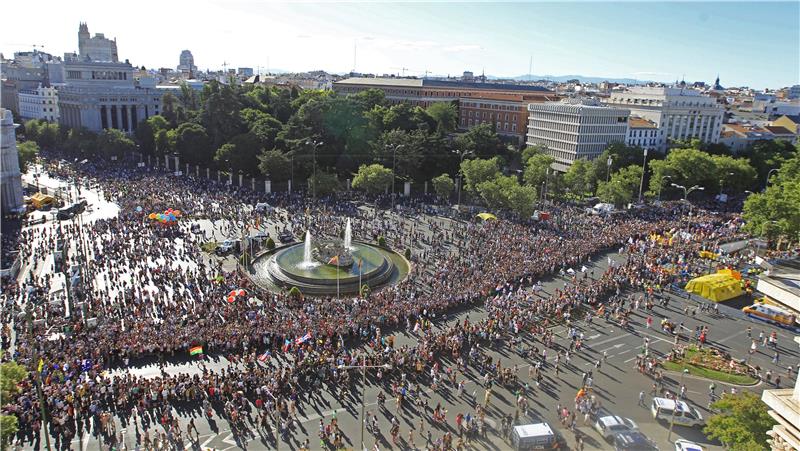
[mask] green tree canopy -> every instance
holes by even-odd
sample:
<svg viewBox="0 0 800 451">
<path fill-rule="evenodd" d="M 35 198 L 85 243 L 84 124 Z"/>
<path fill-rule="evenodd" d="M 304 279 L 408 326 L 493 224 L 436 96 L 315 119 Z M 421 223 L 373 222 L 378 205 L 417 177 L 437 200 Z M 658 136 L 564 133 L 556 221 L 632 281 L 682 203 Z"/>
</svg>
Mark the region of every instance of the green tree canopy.
<svg viewBox="0 0 800 451">
<path fill-rule="evenodd" d="M 535 187 L 540 187 L 547 177 L 548 173 L 552 171 L 550 166 L 556 160 L 548 154 L 538 153 L 529 158 L 526 163 L 523 176 L 527 185 Z"/>
<path fill-rule="evenodd" d="M 642 168 L 638 165 L 631 165 L 621 170 L 613 175 L 609 182 L 600 182 L 597 192 L 598 197 L 605 202 L 612 203 L 616 206 L 619 207 L 631 202 L 638 195 L 638 191 L 642 174 Z"/>
<path fill-rule="evenodd" d="M 744 204 L 743 217 L 746 221 L 745 228 L 753 234 L 770 238 L 774 238 L 780 235 L 785 235 L 791 240 L 800 239 L 800 156 L 796 156 L 784 162 L 773 178 L 773 182 L 763 193 L 759 193 L 748 196 Z"/>
<path fill-rule="evenodd" d="M 486 203 L 489 208 L 496 209 L 505 209 L 513 211 L 523 218 L 527 218 L 532 215 L 536 198 L 536 189 L 530 186 L 521 186 L 516 176 L 504 176 L 499 174 L 494 177 L 478 184 L 477 189 L 481 197 Z"/>
<path fill-rule="evenodd" d="M 480 158 L 491 158 L 504 154 L 505 148 L 496 132 L 494 130 L 492 125 L 487 123 L 483 123 L 472 128 L 465 133 L 458 136 L 455 141 L 455 147 L 458 149 L 471 151 L 474 156 Z"/>
<path fill-rule="evenodd" d="M 169 130 L 169 123 L 162 115 L 155 115 L 144 120 L 139 123 L 135 132 L 136 139 L 140 145 L 140 149 L 143 154 L 150 155 L 157 155 L 156 148 L 156 136 L 160 130 Z"/>
<path fill-rule="evenodd" d="M 5 450 L 10 443 L 12 439 L 18 432 L 18 418 L 14 415 L 8 415 L 2 414 L 0 417 L 0 449 Z"/>
<path fill-rule="evenodd" d="M 335 192 L 340 189 L 340 183 L 337 174 L 320 170 L 317 169 L 316 176 L 312 175 L 308 180 L 309 192 L 311 193 L 315 192 L 317 196 L 324 196 Z"/>
<path fill-rule="evenodd" d="M 205 164 L 212 159 L 214 154 L 210 139 L 203 126 L 195 123 L 182 123 L 177 129 L 169 131 L 171 141 L 174 142 L 174 150 L 178 152 L 184 162 L 192 164 Z"/>
<path fill-rule="evenodd" d="M 522 151 L 520 159 L 523 167 L 524 167 L 530 158 L 536 155 L 541 154 L 546 154 L 547 149 L 546 146 L 540 145 L 534 145 L 532 146 L 528 146 Z"/>
<path fill-rule="evenodd" d="M 15 362 L 11 361 L 0 364 L 0 396 L 4 401 L 9 399 L 19 391 L 18 384 L 27 377 L 28 371 L 25 367 Z"/>
<path fill-rule="evenodd" d="M 709 438 L 719 440 L 730 450 L 764 450 L 768 449 L 766 441 L 768 437 L 767 433 L 775 423 L 768 413 L 768 408 L 761 400 L 759 396 L 748 391 L 742 391 L 734 395 L 726 395 L 713 403 L 711 407 L 720 413 L 709 417 L 703 431 Z"/>
<path fill-rule="evenodd" d="M 35 141 L 26 141 L 18 144 L 17 143 L 18 159 L 20 171 L 23 173 L 27 172 L 29 165 L 36 161 L 40 149 L 38 145 Z"/>
<path fill-rule="evenodd" d="M 432 183 L 434 192 L 441 198 L 446 200 L 450 198 L 454 190 L 455 184 L 453 178 L 448 175 L 450 174 L 444 173 L 432 179 Z"/>
<path fill-rule="evenodd" d="M 110 156 L 116 156 L 117 158 L 121 158 L 125 155 L 136 150 L 135 144 L 131 139 L 120 130 L 112 129 L 105 129 L 97 135 L 96 143 L 98 151 L 103 155 Z"/>
<path fill-rule="evenodd" d="M 262 150 L 261 144 L 257 137 L 251 133 L 246 133 L 235 136 L 230 142 L 220 147 L 216 152 L 214 159 L 223 169 L 229 169 L 236 173 L 240 171 L 246 174 L 252 175 L 255 174 L 259 163 L 258 156 Z"/>
<path fill-rule="evenodd" d="M 361 189 L 371 194 L 377 194 L 382 193 L 392 184 L 392 171 L 379 164 L 372 164 L 370 165 L 361 165 L 358 171 L 354 177 L 352 183 L 353 188 Z"/>
<path fill-rule="evenodd" d="M 275 149 L 271 150 L 265 151 L 259 155 L 259 169 L 269 180 L 276 181 L 284 181 L 289 179 L 291 175 L 291 161 L 289 157 L 279 150 Z"/>
<path fill-rule="evenodd" d="M 754 189 L 756 185 L 756 181 L 757 173 L 746 158 L 736 158 L 726 155 L 712 155 L 712 160 L 715 166 L 715 176 L 719 183 L 719 191 L 731 194 L 743 194 L 745 190 Z"/>
<path fill-rule="evenodd" d="M 458 124 L 458 112 L 455 104 L 448 102 L 437 102 L 430 105 L 426 110 L 427 114 L 437 123 L 437 131 L 440 133 L 449 133 L 455 130 Z"/>
<path fill-rule="evenodd" d="M 384 132 L 378 140 L 372 144 L 372 149 L 376 162 L 390 168 L 394 166 L 396 176 L 401 179 L 406 179 L 410 178 L 419 179 L 419 174 L 418 170 L 421 166 L 423 154 L 427 143 L 427 134 L 419 130 L 408 132 L 398 129 Z"/>
<path fill-rule="evenodd" d="M 593 164 L 584 158 L 579 158 L 573 162 L 569 169 L 564 175 L 564 182 L 566 186 L 573 194 L 579 198 L 582 198 L 592 191 L 592 180 Z"/>
<path fill-rule="evenodd" d="M 490 159 L 478 159 L 466 160 L 461 163 L 461 172 L 464 177 L 464 188 L 468 191 L 474 193 L 479 193 L 478 185 L 486 181 L 492 180 L 500 174 L 499 167 L 499 160 L 496 156 Z"/>
</svg>

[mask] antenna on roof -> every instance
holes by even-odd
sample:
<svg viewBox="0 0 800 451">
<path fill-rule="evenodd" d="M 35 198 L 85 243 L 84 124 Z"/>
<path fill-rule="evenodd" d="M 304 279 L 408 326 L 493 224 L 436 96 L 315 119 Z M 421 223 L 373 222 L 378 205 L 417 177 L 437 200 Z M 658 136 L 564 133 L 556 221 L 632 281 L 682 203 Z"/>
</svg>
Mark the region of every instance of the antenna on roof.
<svg viewBox="0 0 800 451">
<path fill-rule="evenodd" d="M 533 60 L 533 56 L 531 53 L 529 60 L 528 77 L 528 81 L 531 81 L 532 79 L 532 68 Z"/>
<path fill-rule="evenodd" d="M 357 46 L 357 42 L 354 38 L 354 44 L 353 63 L 353 67 L 352 72 L 355 73 L 356 71 Z"/>
</svg>

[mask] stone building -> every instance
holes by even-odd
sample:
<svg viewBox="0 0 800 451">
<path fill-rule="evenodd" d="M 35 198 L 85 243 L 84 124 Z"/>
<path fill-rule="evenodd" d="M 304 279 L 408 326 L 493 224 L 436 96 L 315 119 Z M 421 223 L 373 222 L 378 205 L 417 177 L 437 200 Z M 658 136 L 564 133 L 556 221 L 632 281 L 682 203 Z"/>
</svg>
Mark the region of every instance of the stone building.
<svg viewBox="0 0 800 451">
<path fill-rule="evenodd" d="M 24 203 L 18 153 L 16 143 L 16 137 L 15 130 L 18 124 L 14 124 L 12 114 L 10 110 L 3 108 L 0 111 L 0 162 L 2 166 L 0 174 L 0 199 L 2 199 L 2 214 L 17 212 L 24 208 Z"/>
</svg>

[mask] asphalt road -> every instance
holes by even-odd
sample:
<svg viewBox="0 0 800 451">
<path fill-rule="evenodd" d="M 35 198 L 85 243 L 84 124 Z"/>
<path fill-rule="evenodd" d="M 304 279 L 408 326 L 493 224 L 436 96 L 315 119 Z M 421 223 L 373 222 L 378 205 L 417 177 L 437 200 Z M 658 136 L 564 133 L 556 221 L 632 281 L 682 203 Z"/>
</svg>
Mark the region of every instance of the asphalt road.
<svg viewBox="0 0 800 451">
<path fill-rule="evenodd" d="M 763 348 L 751 358 L 752 363 L 781 374 L 786 387 L 786 365 L 797 367 L 800 357 L 789 332 L 764 324 L 700 313 L 694 318 L 683 317 L 684 301 L 673 297 L 668 309 L 657 306 L 653 312 L 654 328 L 645 328 L 646 313 L 638 312 L 633 316 L 631 331 L 597 318 L 592 323 L 578 322 L 578 330 L 584 334 L 586 349 L 574 356 L 557 378 L 553 372 L 551 352 L 544 380 L 538 388 L 526 371 L 532 361 L 524 359 L 506 346 L 489 352 L 502 359 L 503 367 L 518 366 L 520 382 L 528 382 L 531 388 L 528 394 L 530 420 L 537 418 L 547 421 L 562 434 L 570 446 L 574 446 L 576 434 L 561 427 L 556 414 L 556 405 L 560 403 L 572 410 L 574 397 L 580 387 L 582 374 L 606 353 L 608 359 L 594 375 L 594 392 L 602 402 L 603 412 L 625 416 L 635 421 L 646 435 L 658 443 L 660 449 L 670 449 L 671 445 L 667 440 L 668 425 L 653 419 L 648 408 L 638 406 L 639 391 L 646 391 L 648 407 L 651 398 L 649 394 L 653 381 L 633 368 L 635 357 L 640 351 L 645 337 L 650 338 L 650 350 L 657 355 L 666 353 L 672 348 L 673 338 L 656 330 L 662 316 L 682 321 L 689 330 L 700 324 L 710 326 L 709 343 L 730 352 L 734 357 L 746 358 L 750 343 L 746 336 L 746 325 L 752 325 L 754 337 L 763 329 L 766 334 L 776 329 L 781 356 L 780 367 L 772 364 L 772 353 Z M 392 447 L 389 432 L 391 417 L 397 414 L 391 398 L 387 399 L 386 409 L 378 408 L 376 400 L 380 387 L 370 380 L 365 393 L 366 411 L 379 414 L 381 436 L 375 437 L 366 432 L 366 447 L 372 447 L 376 442 L 381 449 L 424 449 L 425 438 L 430 428 L 434 441 L 448 430 L 455 433 L 454 417 L 458 413 L 475 413 L 475 402 L 484 402 L 484 390 L 481 376 L 472 371 L 465 376 L 468 381 L 464 394 L 459 398 L 454 387 L 448 386 L 435 392 L 427 389 L 428 403 L 431 408 L 439 403 L 448 410 L 447 425 L 432 425 L 430 410 L 424 413 L 411 409 L 399 412 L 401 443 Z M 320 419 L 328 423 L 334 416 L 347 438 L 346 445 L 358 450 L 360 439 L 360 383 L 344 391 L 322 391 L 312 396 L 312 402 L 301 406 L 298 421 L 288 441 L 281 441 L 280 449 L 297 449 L 307 437 L 313 450 L 321 448 L 317 436 Z M 176 411 L 183 429 L 190 418 L 194 418 L 200 438 L 192 443 L 186 442 L 186 449 L 272 449 L 276 446 L 272 436 L 252 426 L 252 435 L 233 434 L 223 418 L 216 415 L 210 422 L 196 409 Z M 510 444 L 498 436 L 501 416 L 515 413 L 515 395 L 496 383 L 486 423 L 493 428 L 485 439 L 473 444 L 476 449 L 510 449 Z M 688 400 L 706 417 L 711 414 L 706 408 L 709 381 L 687 376 Z M 708 449 L 724 449 L 717 443 L 710 442 L 698 428 L 688 428 L 675 425 L 670 442 L 682 437 L 699 443 Z M 601 436 L 579 418 L 576 429 L 583 435 L 586 449 L 609 449 Z M 132 449 L 141 438 L 143 430 L 140 422 L 121 423 L 117 418 L 117 430 L 123 433 L 125 443 Z M 74 441 L 73 445 L 83 450 L 97 449 L 100 445 L 97 437 L 88 435 Z M 448 318 L 448 322 L 461 321 L 467 316 L 474 321 L 486 315 L 483 309 L 476 308 Z M 195 363 L 166 366 L 169 373 L 199 371 Z M 396 334 L 396 346 L 415 342 L 413 335 L 399 330 Z M 557 277 L 543 282 L 544 291 L 550 292 L 566 282 Z M 557 345 L 567 346 L 566 327 L 556 325 Z M 666 374 L 666 388 L 678 391 L 678 374 Z M 590 267 L 598 274 L 606 266 L 606 256 L 598 256 Z M 132 370 L 140 373 L 158 375 L 159 369 L 153 365 Z M 219 369 L 231 363 L 222 358 L 208 362 L 208 367 Z M 753 387 L 741 388 L 759 393 L 766 387 L 764 383 Z M 425 435 L 420 435 L 420 418 L 424 421 Z M 726 384 L 717 383 L 718 390 L 729 390 Z M 408 436 L 409 429 L 414 430 L 412 447 Z M 151 424 L 151 433 L 162 428 Z M 625 257 L 611 254 L 616 261 Z"/>
</svg>

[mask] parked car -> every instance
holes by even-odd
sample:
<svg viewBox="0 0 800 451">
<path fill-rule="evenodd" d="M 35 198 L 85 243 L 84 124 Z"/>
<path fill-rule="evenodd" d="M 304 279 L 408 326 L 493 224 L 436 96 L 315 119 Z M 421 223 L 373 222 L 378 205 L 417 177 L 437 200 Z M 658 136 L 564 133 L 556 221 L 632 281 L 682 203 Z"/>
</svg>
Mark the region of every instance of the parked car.
<svg viewBox="0 0 800 451">
<path fill-rule="evenodd" d="M 226 240 L 216 248 L 216 254 L 222 256 L 230 254 L 230 253 L 238 251 L 240 247 L 240 240 Z"/>
<path fill-rule="evenodd" d="M 674 424 L 690 427 L 697 426 L 701 426 L 706 423 L 698 410 L 690 406 L 685 401 L 677 401 L 670 399 L 657 397 L 653 399 L 651 406 L 651 413 L 655 419 L 670 422 L 674 420 Z"/>
<path fill-rule="evenodd" d="M 286 244 L 291 243 L 295 241 L 294 235 L 289 231 L 283 231 L 285 232 L 281 232 L 278 236 L 279 240 L 281 243 Z"/>
<path fill-rule="evenodd" d="M 594 426 L 595 430 L 602 435 L 604 439 L 609 440 L 617 433 L 635 431 L 639 429 L 635 422 L 627 418 L 613 415 L 606 416 L 600 417 L 596 420 Z"/>
<path fill-rule="evenodd" d="M 695 443 L 684 439 L 680 439 L 675 442 L 675 451 L 704 451 L 704 449 L 699 445 Z"/>
<path fill-rule="evenodd" d="M 613 442 L 615 451 L 658 451 L 657 445 L 645 435 L 639 431 L 631 431 L 615 434 L 613 437 Z"/>
<path fill-rule="evenodd" d="M 514 451 L 523 451 L 539 449 L 559 449 L 564 445 L 563 439 L 557 432 L 552 429 L 548 423 L 538 423 L 514 426 L 512 434 L 512 443 Z"/>
</svg>

